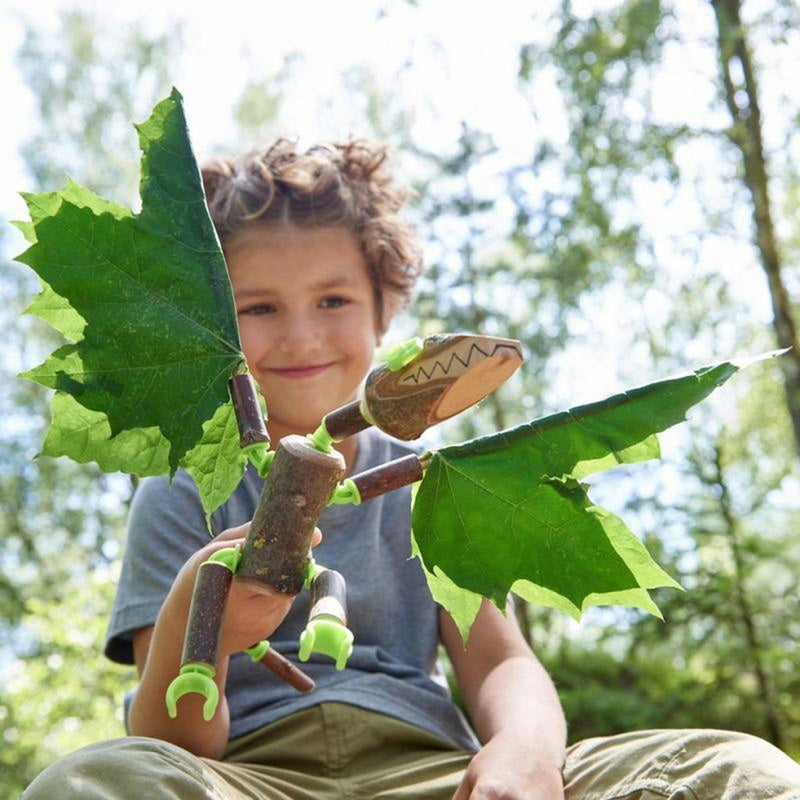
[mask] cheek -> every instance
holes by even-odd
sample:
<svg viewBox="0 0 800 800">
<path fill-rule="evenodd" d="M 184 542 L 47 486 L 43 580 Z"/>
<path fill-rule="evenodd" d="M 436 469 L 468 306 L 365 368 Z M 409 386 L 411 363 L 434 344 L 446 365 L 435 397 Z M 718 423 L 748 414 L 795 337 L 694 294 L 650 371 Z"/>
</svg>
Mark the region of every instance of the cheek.
<svg viewBox="0 0 800 800">
<path fill-rule="evenodd" d="M 266 338 L 257 320 L 251 317 L 246 317 L 239 320 L 239 331 L 242 348 L 245 357 L 251 369 L 255 364 L 264 351 Z"/>
<path fill-rule="evenodd" d="M 340 342 L 351 351 L 352 355 L 371 361 L 374 350 L 378 343 L 378 336 L 374 318 L 368 313 L 361 313 L 349 319 L 347 325 L 342 325 L 338 332 Z"/>
</svg>

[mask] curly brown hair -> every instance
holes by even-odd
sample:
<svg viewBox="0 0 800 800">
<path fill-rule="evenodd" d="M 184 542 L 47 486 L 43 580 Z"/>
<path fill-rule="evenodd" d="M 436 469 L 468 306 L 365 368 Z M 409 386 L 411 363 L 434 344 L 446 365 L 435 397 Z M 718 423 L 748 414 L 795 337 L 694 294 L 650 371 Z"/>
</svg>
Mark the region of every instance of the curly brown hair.
<svg viewBox="0 0 800 800">
<path fill-rule="evenodd" d="M 292 224 L 301 227 L 342 227 L 354 234 L 368 267 L 370 280 L 374 288 L 381 330 L 385 331 L 394 313 L 409 303 L 414 284 L 421 271 L 421 250 L 414 229 L 397 214 L 411 196 L 408 190 L 396 184 L 388 170 L 386 147 L 364 139 L 352 139 L 348 142 L 317 145 L 303 152 L 297 152 L 294 142 L 280 138 L 270 148 L 252 152 L 239 159 L 217 159 L 203 166 L 201 172 L 209 210 L 224 252 L 238 233 L 265 225 Z"/>
</svg>

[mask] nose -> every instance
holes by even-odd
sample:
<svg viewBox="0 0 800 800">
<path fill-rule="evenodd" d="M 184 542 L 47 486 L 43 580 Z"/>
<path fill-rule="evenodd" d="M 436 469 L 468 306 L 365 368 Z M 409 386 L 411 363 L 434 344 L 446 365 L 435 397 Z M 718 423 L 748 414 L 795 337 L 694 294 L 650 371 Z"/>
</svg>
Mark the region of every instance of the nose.
<svg viewBox="0 0 800 800">
<path fill-rule="evenodd" d="M 313 315 L 300 311 L 294 311 L 285 314 L 282 323 L 279 344 L 280 349 L 284 352 L 299 355 L 310 353 L 318 349 L 321 343 L 321 328 L 316 323 Z"/>
</svg>

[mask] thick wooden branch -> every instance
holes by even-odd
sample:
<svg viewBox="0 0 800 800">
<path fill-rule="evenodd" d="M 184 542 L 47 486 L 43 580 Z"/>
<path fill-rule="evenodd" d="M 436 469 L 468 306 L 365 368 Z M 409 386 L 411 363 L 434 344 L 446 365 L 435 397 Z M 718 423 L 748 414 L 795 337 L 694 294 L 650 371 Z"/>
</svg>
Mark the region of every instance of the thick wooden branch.
<svg viewBox="0 0 800 800">
<path fill-rule="evenodd" d="M 345 461 L 338 451 L 320 452 L 304 436 L 292 435 L 283 438 L 279 443 L 242 551 L 242 556 L 235 579 L 263 589 L 268 587 L 280 593 L 296 594 L 303 588 L 309 563 L 309 552 L 316 523 L 329 498 L 345 471 Z"/>
</svg>

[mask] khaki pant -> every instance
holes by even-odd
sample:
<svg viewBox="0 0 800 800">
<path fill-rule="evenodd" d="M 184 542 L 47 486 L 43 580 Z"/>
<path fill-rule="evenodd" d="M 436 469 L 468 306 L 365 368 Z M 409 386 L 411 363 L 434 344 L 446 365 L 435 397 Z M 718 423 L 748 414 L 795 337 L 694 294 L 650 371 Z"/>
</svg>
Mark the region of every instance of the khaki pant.
<svg viewBox="0 0 800 800">
<path fill-rule="evenodd" d="M 222 761 L 200 759 L 179 748 L 159 740 L 131 737 L 93 745 L 69 756 L 42 773 L 25 792 L 22 800 L 57 800 L 73 798 L 89 800 L 315 800 L 450 800 L 472 756 L 417 728 L 388 717 L 341 704 L 331 703 L 309 709 L 232 742 Z M 800 765 L 758 738 L 721 731 L 676 731 L 662 730 L 587 740 L 570 747 L 564 772 L 567 800 L 656 800 L 800 800 Z"/>
</svg>

